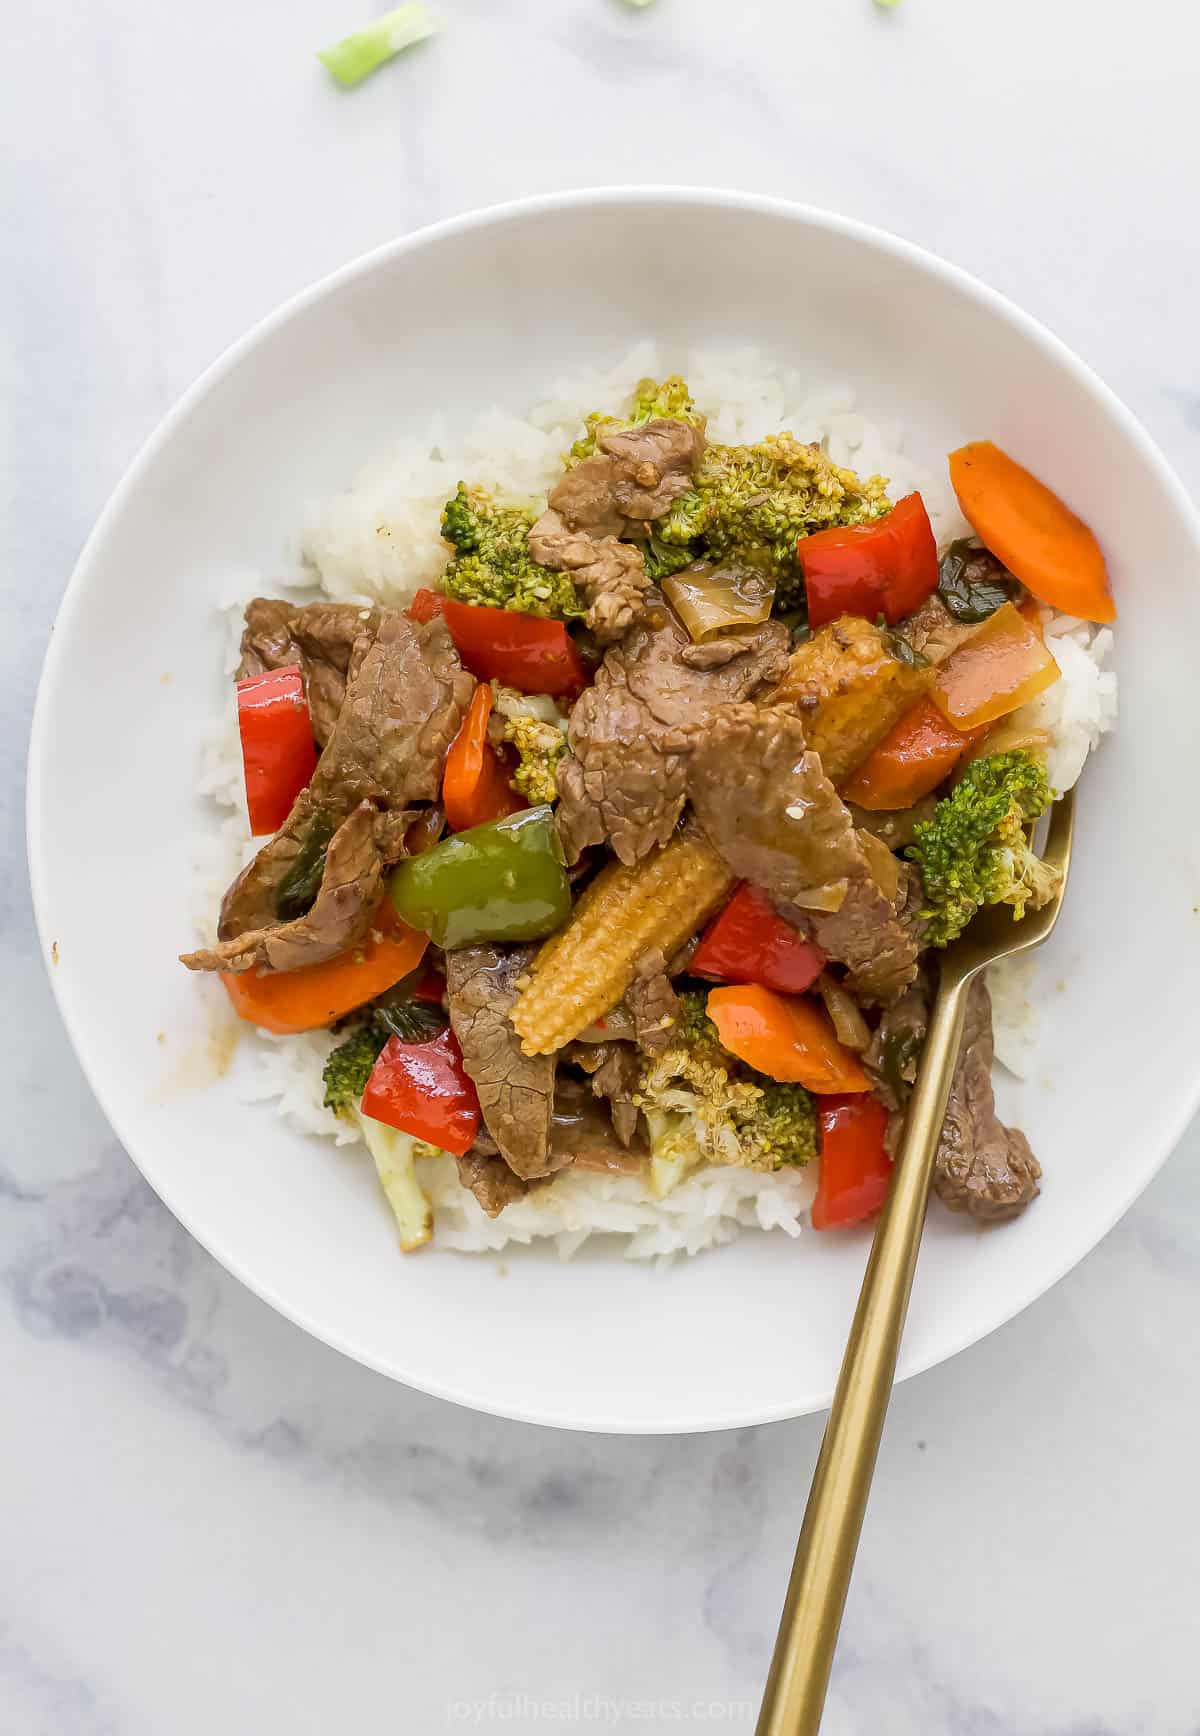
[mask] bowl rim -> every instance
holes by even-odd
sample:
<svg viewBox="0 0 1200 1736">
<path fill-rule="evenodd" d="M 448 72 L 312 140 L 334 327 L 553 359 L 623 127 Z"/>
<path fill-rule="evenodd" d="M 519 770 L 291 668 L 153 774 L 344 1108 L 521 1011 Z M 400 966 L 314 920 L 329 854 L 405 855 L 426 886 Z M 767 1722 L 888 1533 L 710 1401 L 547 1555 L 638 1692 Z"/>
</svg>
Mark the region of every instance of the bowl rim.
<svg viewBox="0 0 1200 1736">
<path fill-rule="evenodd" d="M 54 618 L 37 687 L 26 766 L 26 850 L 35 922 L 54 999 L 81 1070 L 107 1121 L 141 1174 L 191 1236 L 238 1281 L 309 1335 L 366 1367 L 438 1398 L 509 1419 L 581 1432 L 630 1435 L 716 1432 L 820 1412 L 832 1402 L 832 1389 L 814 1402 L 800 1401 L 707 1415 L 696 1411 L 667 1425 L 627 1415 L 584 1419 L 558 1412 L 552 1399 L 539 1408 L 482 1401 L 455 1382 L 413 1377 L 362 1349 L 288 1301 L 221 1247 L 221 1234 L 201 1233 L 174 1201 L 174 1189 L 147 1173 L 91 1054 L 84 1026 L 53 964 L 43 814 L 52 733 L 50 721 L 66 632 L 99 561 L 108 533 L 162 450 L 200 402 L 263 342 L 314 306 L 403 256 L 464 233 L 569 210 L 662 203 L 748 212 L 821 229 L 876 249 L 943 281 L 1016 329 L 1063 369 L 1104 408 L 1158 479 L 1200 554 L 1200 513 L 1167 458 L 1133 412 L 1073 350 L 1040 321 L 969 272 L 931 251 L 866 221 L 782 197 L 698 184 L 647 183 L 603 185 L 542 193 L 469 209 L 384 242 L 310 283 L 254 323 L 202 370 L 141 443 L 102 509 L 76 560 Z M 968 1328 L 939 1350 L 902 1367 L 896 1384 L 953 1358 L 1024 1311 L 1057 1283 L 1104 1239 L 1166 1162 L 1200 1105 L 1200 1072 L 1197 1068 L 1153 1154 L 1132 1166 L 1099 1227 L 1064 1243 L 1063 1260 L 1008 1296 L 1003 1317 L 980 1331 Z"/>
</svg>

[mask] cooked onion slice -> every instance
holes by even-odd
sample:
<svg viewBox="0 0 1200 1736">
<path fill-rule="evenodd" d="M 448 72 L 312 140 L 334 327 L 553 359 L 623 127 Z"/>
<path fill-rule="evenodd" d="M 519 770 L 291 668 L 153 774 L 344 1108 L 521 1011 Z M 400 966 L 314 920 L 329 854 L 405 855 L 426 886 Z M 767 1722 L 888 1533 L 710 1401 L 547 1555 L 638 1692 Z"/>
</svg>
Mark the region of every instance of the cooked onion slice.
<svg viewBox="0 0 1200 1736">
<path fill-rule="evenodd" d="M 699 561 L 661 581 L 661 588 L 695 642 L 699 643 L 727 629 L 756 625 L 768 619 L 774 598 L 775 582 L 771 575 L 751 564 L 731 560 L 721 564 Z"/>
</svg>

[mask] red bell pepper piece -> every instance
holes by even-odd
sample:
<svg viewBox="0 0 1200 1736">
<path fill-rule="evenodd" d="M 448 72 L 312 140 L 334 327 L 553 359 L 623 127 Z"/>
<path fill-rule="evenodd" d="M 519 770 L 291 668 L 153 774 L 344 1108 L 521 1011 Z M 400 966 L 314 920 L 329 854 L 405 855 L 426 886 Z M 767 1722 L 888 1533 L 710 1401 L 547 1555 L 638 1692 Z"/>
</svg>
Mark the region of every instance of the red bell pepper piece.
<svg viewBox="0 0 1200 1736">
<path fill-rule="evenodd" d="M 433 965 L 427 965 L 414 984 L 410 992 L 412 1000 L 441 1007 L 445 994 L 445 978 Z"/>
<path fill-rule="evenodd" d="M 251 834 L 257 836 L 274 833 L 283 825 L 298 793 L 309 783 L 315 768 L 317 755 L 300 666 L 290 666 L 245 678 L 237 683 L 237 706 Z"/>
<path fill-rule="evenodd" d="M 527 805 L 519 794 L 511 788 L 508 765 L 488 740 L 488 723 L 494 702 L 490 683 L 481 682 L 476 689 L 466 716 L 448 754 L 443 775 L 442 798 L 446 821 L 452 831 L 459 832 L 514 813 Z"/>
<path fill-rule="evenodd" d="M 756 983 L 786 994 L 798 994 L 809 988 L 826 964 L 825 954 L 775 911 L 766 892 L 749 883 L 742 883 L 706 930 L 688 968 L 690 973 L 714 981 Z"/>
<path fill-rule="evenodd" d="M 574 696 L 588 684 L 588 671 L 563 622 L 518 612 L 463 604 L 453 599 L 443 597 L 441 611 L 463 663 L 481 682 L 495 679 L 522 692 Z"/>
<path fill-rule="evenodd" d="M 483 682 L 495 679 L 522 692 L 575 697 L 590 680 L 588 669 L 562 622 L 520 612 L 468 605 L 423 588 L 416 593 L 409 608 L 410 617 L 422 625 L 437 615 L 443 615 L 464 666 Z"/>
<path fill-rule="evenodd" d="M 818 1184 L 811 1215 L 812 1227 L 818 1230 L 846 1227 L 871 1217 L 881 1207 L 889 1192 L 893 1166 L 883 1143 L 889 1117 L 883 1105 L 869 1094 L 819 1096 L 817 1104 L 821 1133 L 821 1152 Z"/>
<path fill-rule="evenodd" d="M 393 1035 L 383 1048 L 370 1075 L 361 1102 L 362 1113 L 459 1157 L 472 1145 L 481 1119 L 476 1089 L 464 1070 L 461 1050 L 449 1026 L 436 1037 L 422 1043 L 407 1043 Z"/>
<path fill-rule="evenodd" d="M 928 514 L 919 492 L 903 497 L 887 516 L 861 525 L 831 528 L 798 540 L 797 559 L 805 578 L 810 626 L 817 628 L 847 613 L 874 620 L 881 614 L 892 625 L 915 611 L 935 589 L 939 580 L 936 545 Z"/>
</svg>

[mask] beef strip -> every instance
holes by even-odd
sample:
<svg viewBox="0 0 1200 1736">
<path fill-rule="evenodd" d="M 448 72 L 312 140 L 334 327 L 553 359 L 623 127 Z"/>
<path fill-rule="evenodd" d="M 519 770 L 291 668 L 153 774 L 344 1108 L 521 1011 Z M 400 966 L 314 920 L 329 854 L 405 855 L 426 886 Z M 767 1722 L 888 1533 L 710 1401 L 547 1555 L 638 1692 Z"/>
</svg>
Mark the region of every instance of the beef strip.
<svg viewBox="0 0 1200 1736">
<path fill-rule="evenodd" d="M 622 1146 L 628 1149 L 633 1145 L 639 1122 L 639 1110 L 634 1100 L 640 1077 L 641 1067 L 636 1048 L 628 1042 L 613 1042 L 597 1046 L 602 1051 L 600 1065 L 590 1072 L 590 1084 L 594 1096 L 608 1102 L 613 1128 Z"/>
<path fill-rule="evenodd" d="M 554 1172 L 568 1167 L 613 1174 L 640 1174 L 648 1163 L 648 1146 L 636 1125 L 626 1146 L 619 1142 L 609 1116 L 584 1082 L 561 1077 L 556 1086 L 551 1133 L 550 1157 Z M 553 1179 L 551 1173 L 526 1179 L 514 1173 L 499 1154 L 493 1141 L 482 1131 L 468 1152 L 456 1159 L 460 1183 L 472 1192 L 485 1212 L 495 1218 L 506 1206 Z"/>
<path fill-rule="evenodd" d="M 887 1005 L 903 992 L 915 975 L 918 956 L 917 942 L 872 879 L 852 883 L 838 912 L 810 912 L 809 920 L 814 938 L 827 956 L 846 965 L 848 986 L 864 1001 Z"/>
<path fill-rule="evenodd" d="M 475 684 L 463 668 L 440 616 L 419 627 L 399 612 L 382 615 L 377 631 L 360 634 L 351 653 L 346 694 L 336 724 L 309 786 L 299 795 L 283 827 L 238 876 L 222 903 L 218 932 L 220 942 L 234 942 L 275 924 L 279 891 L 318 824 L 335 834 L 356 809 L 369 803 L 372 817 L 372 844 L 381 869 L 400 832 L 393 819 L 416 801 L 436 801 L 446 752 L 462 721 Z M 286 969 L 293 969 L 331 955 L 309 926 L 305 945 L 288 945 Z M 188 955 L 191 969 L 225 968 L 212 950 Z M 356 861 L 363 865 L 367 848 L 363 832 L 355 828 Z"/>
<path fill-rule="evenodd" d="M 662 418 L 601 438 L 597 453 L 570 468 L 549 495 L 548 504 L 571 531 L 585 531 L 593 536 L 645 536 L 649 523 L 666 512 L 675 499 L 691 486 L 692 475 L 705 447 L 703 428 L 671 419 Z"/>
<path fill-rule="evenodd" d="M 928 993 L 925 983 L 920 980 L 911 986 L 883 1015 L 862 1058 L 864 1066 L 872 1080 L 874 1093 L 890 1111 L 902 1110 L 906 1105 L 911 1087 L 915 1082 L 928 1024 Z"/>
<path fill-rule="evenodd" d="M 534 560 L 553 570 L 570 572 L 587 605 L 585 622 L 601 644 L 609 644 L 620 638 L 644 613 L 649 585 L 640 548 L 609 535 L 598 537 L 568 528 L 558 513 L 548 509 L 530 530 L 529 549 Z"/>
<path fill-rule="evenodd" d="M 783 708 L 733 705 L 715 711 L 705 724 L 692 727 L 686 784 L 698 817 L 713 844 L 736 874 L 766 889 L 796 927 L 812 933 L 828 957 L 847 965 L 849 989 L 862 998 L 886 1003 L 896 998 L 916 975 L 917 948 L 871 872 L 869 860 L 844 804 L 823 772 L 819 757 L 806 749 L 803 724 L 795 713 Z M 803 909 L 805 895 L 819 888 L 842 900 L 835 911 Z"/>
<path fill-rule="evenodd" d="M 621 861 L 631 865 L 669 838 L 682 812 L 686 794 L 685 751 L 693 739 L 687 726 L 702 726 L 706 716 L 724 704 L 743 700 L 780 676 L 787 662 L 789 635 L 783 624 L 772 621 L 738 635 L 738 653 L 717 669 L 695 669 L 684 659 L 692 641 L 652 590 L 648 616 L 608 651 L 594 682 L 573 708 L 568 735 L 569 753 L 558 770 L 558 827 L 568 860 L 574 862 L 586 847 L 608 841 Z"/>
<path fill-rule="evenodd" d="M 456 1162 L 460 1183 L 473 1194 L 486 1214 L 494 1218 L 509 1204 L 527 1194 L 531 1184 L 515 1174 L 499 1156 L 473 1145 L 465 1154 L 457 1157 Z"/>
<path fill-rule="evenodd" d="M 355 641 L 364 633 L 373 635 L 379 624 L 379 611 L 359 604 L 323 602 L 300 606 L 288 599 L 254 598 L 246 607 L 237 679 L 297 664 L 302 670 L 315 740 L 322 748 L 332 734 L 345 694 L 347 674 Z"/>
<path fill-rule="evenodd" d="M 847 802 L 847 806 L 856 828 L 870 832 L 892 851 L 902 850 L 913 841 L 916 826 L 931 817 L 939 799 L 935 793 L 922 798 L 914 805 L 908 808 L 894 811 L 869 811 Z"/>
<path fill-rule="evenodd" d="M 214 947 L 182 956 L 189 969 L 244 972 L 256 966 L 271 971 L 287 971 L 322 962 L 351 947 L 365 935 L 383 894 L 383 866 L 374 838 L 375 810 L 365 801 L 348 816 L 329 842 L 322 877 L 315 901 L 304 915 L 287 922 L 274 920 L 274 906 L 268 923 L 220 942 Z"/>
<path fill-rule="evenodd" d="M 1018 1214 L 1037 1194 L 1041 1169 L 1022 1131 L 1007 1128 L 996 1115 L 991 1075 L 993 1052 L 991 1001 L 983 978 L 977 978 L 970 987 L 963 1036 L 934 1165 L 933 1188 L 950 1210 L 963 1211 L 983 1221 L 1003 1221 Z M 884 1016 L 863 1061 L 873 1080 L 874 1094 L 891 1110 L 885 1143 L 892 1158 L 898 1156 L 910 1089 L 915 1082 L 928 1022 L 928 993 L 924 982 L 914 985 Z"/>
<path fill-rule="evenodd" d="M 523 1179 L 543 1175 L 556 1166 L 550 1160 L 550 1132 L 555 1080 L 555 1056 L 525 1056 L 508 1016 L 517 995 L 516 982 L 534 955 L 535 947 L 506 948 L 494 945 L 482 945 L 454 950 L 446 954 L 446 980 L 450 1021 L 462 1051 L 465 1070 L 475 1085 L 485 1126 L 509 1167 Z"/>
<path fill-rule="evenodd" d="M 551 1137 L 551 1150 L 562 1162 L 584 1170 L 630 1174 L 642 1172 L 648 1160 L 648 1147 L 639 1128 L 635 1127 L 628 1145 L 620 1144 L 609 1116 L 584 1082 L 564 1077 L 557 1082 Z"/>
<path fill-rule="evenodd" d="M 446 754 L 459 728 L 476 684 L 463 668 L 441 616 L 419 626 L 402 613 L 385 614 L 372 643 L 355 643 L 345 701 L 334 733 L 319 762 L 312 786 L 320 797 L 352 805 L 365 798 L 385 812 L 404 808 L 416 801 L 437 801 Z"/>
<path fill-rule="evenodd" d="M 934 1189 L 945 1205 L 986 1221 L 1002 1221 L 1015 1216 L 1038 1195 L 1041 1169 L 1022 1131 L 1006 1128 L 996 1115 L 991 1077 L 993 1042 L 990 994 L 982 977 L 976 977 L 969 990 L 963 1039 L 934 1167 Z"/>
<path fill-rule="evenodd" d="M 661 949 L 653 949 L 640 956 L 634 967 L 634 976 L 625 993 L 624 1002 L 633 1015 L 636 1041 L 639 1048 L 652 1055 L 660 1054 L 672 1046 L 674 1026 L 679 1014 L 679 1001 L 670 980 L 666 961 Z"/>
<path fill-rule="evenodd" d="M 959 623 L 952 617 L 935 591 L 916 612 L 899 624 L 899 630 L 915 651 L 933 665 L 941 664 L 968 638 L 978 630 L 978 623 Z"/>
</svg>

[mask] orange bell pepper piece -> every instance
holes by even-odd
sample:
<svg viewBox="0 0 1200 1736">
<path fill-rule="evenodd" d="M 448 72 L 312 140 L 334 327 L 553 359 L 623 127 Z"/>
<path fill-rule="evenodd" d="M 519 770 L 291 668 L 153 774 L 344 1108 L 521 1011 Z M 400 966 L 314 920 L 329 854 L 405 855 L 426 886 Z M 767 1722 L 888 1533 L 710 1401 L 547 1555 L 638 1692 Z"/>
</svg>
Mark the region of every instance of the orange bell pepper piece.
<svg viewBox="0 0 1200 1736">
<path fill-rule="evenodd" d="M 947 721 L 929 698 L 921 698 L 898 722 L 874 749 L 842 790 L 843 798 L 869 811 L 894 811 L 908 808 L 935 789 L 952 771 L 969 748 L 986 733 L 986 728 L 963 732 Z"/>
<path fill-rule="evenodd" d="M 986 547 L 1041 601 L 1067 613 L 1100 623 L 1112 622 L 1116 615 L 1105 560 L 1094 534 L 1057 495 L 991 441 L 971 442 L 949 455 L 950 476 L 961 509 Z"/>
<path fill-rule="evenodd" d="M 869 1090 L 871 1084 L 856 1055 L 837 1040 L 830 1017 L 816 1000 L 783 996 L 756 983 L 711 989 L 706 1007 L 724 1047 L 755 1070 L 781 1082 L 796 1082 L 817 1093 L 849 1093 Z"/>
<path fill-rule="evenodd" d="M 481 682 L 476 689 L 466 716 L 448 753 L 444 770 L 442 796 L 446 822 L 452 831 L 457 832 L 504 817 L 526 806 L 522 797 L 510 787 L 508 768 L 488 739 L 488 724 L 493 704 L 493 693 L 489 683 Z"/>
<path fill-rule="evenodd" d="M 969 731 L 1000 718 L 1036 697 L 1060 677 L 1059 667 L 1037 632 L 1010 601 L 997 610 L 940 666 L 930 695 L 940 711 L 958 730 Z"/>
<path fill-rule="evenodd" d="M 401 923 L 386 897 L 378 908 L 370 930 L 359 945 L 328 960 L 290 972 L 222 973 L 222 980 L 238 1018 L 278 1034 L 290 1034 L 325 1027 L 394 986 L 421 962 L 429 937 Z"/>
</svg>

